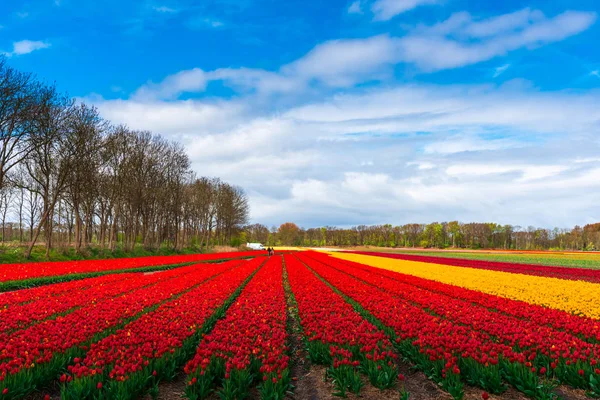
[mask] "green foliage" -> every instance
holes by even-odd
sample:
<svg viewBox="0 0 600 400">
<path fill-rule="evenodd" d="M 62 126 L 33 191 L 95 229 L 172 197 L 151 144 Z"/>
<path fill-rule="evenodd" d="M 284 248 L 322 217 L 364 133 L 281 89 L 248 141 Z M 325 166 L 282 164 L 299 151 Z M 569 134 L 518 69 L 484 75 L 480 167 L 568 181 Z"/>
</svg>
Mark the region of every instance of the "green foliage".
<svg viewBox="0 0 600 400">
<path fill-rule="evenodd" d="M 137 245 L 134 249 L 127 251 L 120 247 L 118 247 L 113 251 L 94 246 L 83 249 L 78 255 L 74 248 L 51 248 L 48 260 L 46 257 L 46 248 L 42 245 L 34 246 L 30 259 L 25 258 L 25 253 L 26 247 L 18 245 L 4 244 L 0 249 L 0 263 L 20 263 L 50 261 L 67 261 L 97 259 L 106 259 L 136 257 L 198 253 L 200 252 L 192 248 L 179 251 L 174 250 L 168 246 L 163 246 L 158 249 L 149 249 L 145 248 L 141 245 Z"/>
<path fill-rule="evenodd" d="M 230 241 L 229 245 L 232 247 L 239 247 L 244 243 L 240 237 L 233 237 Z"/>
<path fill-rule="evenodd" d="M 580 258 L 575 256 L 571 258 L 564 256 L 559 257 L 554 256 L 550 253 L 546 256 L 538 254 L 533 255 L 520 253 L 510 254 L 503 253 L 499 254 L 482 252 L 452 252 L 426 251 L 418 251 L 408 250 L 406 251 L 393 251 L 398 253 L 420 255 L 465 259 L 476 260 L 505 262 L 544 265 L 583 268 L 592 268 L 596 269 L 600 268 L 600 262 L 598 259 L 594 260 Z"/>
<path fill-rule="evenodd" d="M 326 371 L 326 377 L 331 378 L 335 389 L 334 396 L 347 397 L 346 392 L 349 391 L 353 393 L 358 394 L 364 385 L 362 381 L 359 373 L 354 367 L 347 365 L 343 365 L 336 368 L 330 366 Z"/>
<path fill-rule="evenodd" d="M 386 364 L 376 363 L 365 358 L 361 362 L 361 371 L 368 377 L 371 384 L 380 389 L 387 389 L 395 386 L 398 374 L 397 367 L 393 362 L 391 365 Z"/>
</svg>

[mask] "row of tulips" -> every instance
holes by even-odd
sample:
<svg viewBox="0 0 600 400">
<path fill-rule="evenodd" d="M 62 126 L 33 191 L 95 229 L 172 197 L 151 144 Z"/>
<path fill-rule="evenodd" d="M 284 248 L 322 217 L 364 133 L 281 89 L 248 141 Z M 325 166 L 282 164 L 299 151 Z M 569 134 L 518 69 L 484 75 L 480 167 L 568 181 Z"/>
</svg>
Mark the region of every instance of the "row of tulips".
<svg viewBox="0 0 600 400">
<path fill-rule="evenodd" d="M 60 282 L 80 277 L 89 277 L 102 274 L 119 272 L 136 269 L 143 270 L 152 270 L 162 267 L 179 265 L 189 263 L 209 262 L 219 260 L 226 260 L 242 258 L 249 258 L 264 254 L 264 252 L 251 251 L 249 252 L 240 252 L 162 256 L 155 256 L 94 260 L 84 260 L 60 262 L 47 262 L 12 264 L 0 264 L 0 291 L 7 291 L 16 288 L 23 288 L 35 285 Z"/>
<path fill-rule="evenodd" d="M 234 303 L 227 311 L 226 318 L 218 321 L 213 331 L 204 337 L 198 347 L 195 355 L 183 369 L 187 374 L 186 396 L 191 399 L 205 399 L 217 386 L 222 399 L 242 399 L 247 396 L 251 387 L 258 381 L 261 399 L 283 399 L 289 387 L 289 376 L 287 348 L 286 313 L 286 302 L 283 284 L 282 257 L 271 257 L 264 266 L 251 280 Z"/>
<path fill-rule="evenodd" d="M 517 300 L 563 311 L 577 315 L 600 319 L 600 284 L 591 282 L 570 280 L 547 277 L 543 277 L 488 270 L 393 259 L 384 257 L 339 253 L 332 257 L 357 262 L 375 267 L 469 289 L 510 299 Z"/>
<path fill-rule="evenodd" d="M 129 273 L 122 274 L 111 274 L 93 278 L 89 278 L 77 281 L 71 281 L 41 286 L 2 293 L 0 293 L 0 308 L 5 309 L 12 306 L 18 305 L 22 305 L 46 298 L 68 294 L 80 290 L 84 290 L 99 284 L 103 284 L 128 278 Z"/>
<path fill-rule="evenodd" d="M 554 386 L 545 380 L 540 378 L 530 361 L 507 345 L 496 342 L 491 335 L 464 325 L 458 324 L 436 315 L 421 307 L 320 262 L 303 255 L 312 268 L 321 276 L 362 307 L 387 328 L 387 332 L 395 339 L 397 350 L 446 390 L 456 399 L 461 399 L 464 394 L 464 383 L 478 386 L 491 393 L 502 393 L 506 388 L 503 378 L 528 395 L 537 399 L 549 399 L 554 396 L 551 392 Z"/>
<path fill-rule="evenodd" d="M 262 257 L 249 261 L 238 262 L 237 266 L 200 285 L 179 297 L 163 304 L 155 310 L 128 324 L 111 335 L 91 345 L 89 350 L 83 359 L 75 359 L 64 379 L 70 381 L 63 386 L 62 395 L 63 400 L 92 399 L 99 397 L 125 399 L 136 399 L 151 385 L 150 392 L 157 393 L 158 381 L 172 378 L 193 354 L 202 335 L 208 332 L 241 290 L 243 285 L 264 261 Z"/>
<path fill-rule="evenodd" d="M 480 260 L 449 257 L 408 254 L 387 253 L 373 252 L 361 252 L 357 251 L 352 253 L 412 261 L 423 262 L 455 266 L 523 274 L 529 275 L 550 277 L 573 280 L 582 280 L 591 282 L 600 283 L 600 270 L 588 268 L 576 268 L 556 266 L 546 266 L 535 264 L 513 263 L 494 261 Z"/>
<path fill-rule="evenodd" d="M 299 317 L 311 362 L 328 366 L 327 373 L 333 380 L 337 395 L 345 397 L 347 390 L 358 394 L 363 384 L 359 372 L 365 373 L 373 385 L 382 389 L 389 388 L 395 385 L 397 374 L 393 345 L 385 333 L 366 320 L 348 303 L 311 272 L 296 256 L 288 255 L 285 259 L 287 278 L 297 306 Z"/>
<path fill-rule="evenodd" d="M 580 339 L 593 343 L 600 343 L 600 320 L 584 316 L 576 315 L 559 310 L 488 294 L 456 286 L 444 284 L 429 280 L 388 270 L 372 267 L 362 264 L 343 260 L 343 264 L 348 266 L 347 271 L 356 276 L 355 271 L 362 270 L 387 277 L 409 286 L 405 288 L 409 291 L 423 289 L 428 291 L 445 295 L 453 299 L 459 299 L 471 304 L 484 307 L 489 310 L 531 322 L 536 326 L 549 326 L 576 336 Z M 336 261 L 321 253 L 311 252 L 310 257 L 323 261 L 334 262 Z"/>
<path fill-rule="evenodd" d="M 232 267 L 230 263 L 184 267 L 180 270 L 179 274 L 166 279 L 158 279 L 162 273 L 153 275 L 157 283 L 147 286 L 145 281 L 135 289 L 100 302 L 92 302 L 65 315 L 61 315 L 8 334 L 0 343 L 0 392 L 7 398 L 21 398 L 36 389 L 45 386 L 56 377 L 59 372 L 65 368 L 71 359 L 82 356 L 90 345 L 108 335 L 121 326 L 139 317 L 141 313 L 149 312 L 168 299 L 187 291 L 209 278 Z M 74 296 L 85 296 L 85 292 L 72 294 Z"/>
<path fill-rule="evenodd" d="M 584 341 L 578 337 L 563 330 L 559 330 L 545 324 L 540 324 L 532 320 L 520 318 L 495 311 L 472 302 L 441 293 L 446 285 L 435 282 L 421 283 L 425 288 L 405 283 L 404 279 L 410 282 L 413 277 L 364 266 L 349 265 L 334 259 L 329 265 L 393 295 L 411 303 L 449 321 L 489 335 L 498 346 L 495 351 L 500 353 L 502 346 L 510 346 L 512 353 L 506 351 L 502 354 L 512 362 L 529 364 L 547 378 L 554 378 L 563 383 L 577 388 L 588 389 L 595 393 L 598 389 L 595 380 L 600 377 L 600 364 L 600 345 Z M 478 294 L 482 298 L 493 296 L 483 294 Z"/>
<path fill-rule="evenodd" d="M 54 318 L 85 307 L 142 287 L 155 284 L 162 280 L 171 279 L 179 275 L 192 272 L 196 267 L 186 267 L 176 271 L 172 270 L 150 275 L 134 273 L 110 275 L 78 281 L 35 288 L 10 293 L 25 292 L 19 297 L 19 301 L 29 297 L 30 301 L 17 303 L 11 302 L 4 303 L 3 307 L 0 311 L 0 341 L 7 340 L 7 335 L 15 331 L 43 321 L 50 318 Z M 60 292 L 52 287 L 65 285 Z M 40 295 L 45 291 L 42 289 L 51 289 L 44 295 Z M 0 296 L 0 302 L 4 302 L 3 296 Z M 26 292 L 37 292 L 28 294 Z"/>
</svg>

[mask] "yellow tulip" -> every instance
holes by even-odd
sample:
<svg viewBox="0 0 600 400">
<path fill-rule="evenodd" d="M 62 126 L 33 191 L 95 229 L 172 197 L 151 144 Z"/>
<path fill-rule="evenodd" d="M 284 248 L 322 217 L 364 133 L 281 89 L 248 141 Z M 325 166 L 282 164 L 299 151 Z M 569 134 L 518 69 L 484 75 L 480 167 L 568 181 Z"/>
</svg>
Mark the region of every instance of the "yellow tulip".
<svg viewBox="0 0 600 400">
<path fill-rule="evenodd" d="M 366 255 L 342 253 L 330 253 L 331 256 L 371 266 L 461 287 L 503 297 L 526 302 L 565 311 L 571 313 L 600 319 L 600 284 L 583 281 L 566 280 L 555 278 L 535 276 L 488 270 L 402 260 Z"/>
</svg>

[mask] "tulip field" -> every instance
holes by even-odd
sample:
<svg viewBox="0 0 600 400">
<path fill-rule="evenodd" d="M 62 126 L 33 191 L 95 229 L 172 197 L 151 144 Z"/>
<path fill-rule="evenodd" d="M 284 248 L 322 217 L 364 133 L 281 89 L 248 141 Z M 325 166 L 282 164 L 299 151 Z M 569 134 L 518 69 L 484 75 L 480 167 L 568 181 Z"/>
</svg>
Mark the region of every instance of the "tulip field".
<svg viewBox="0 0 600 400">
<path fill-rule="evenodd" d="M 241 258 L 255 256 L 256 252 L 236 252 L 234 253 L 198 254 L 167 256 L 153 256 L 130 258 L 60 262 L 47 262 L 0 265 L 0 292 L 51 283 L 64 282 L 69 280 L 135 270 L 139 272 L 160 270 L 196 262 L 204 262 L 219 261 L 230 258 Z"/>
<path fill-rule="evenodd" d="M 271 399 L 372 398 L 395 399 L 579 399 L 600 397 L 600 272 L 591 269 L 387 253 L 291 251 L 269 257 L 259 251 L 255 252 L 33 264 L 0 265 L 0 379 L 0 400 L 9 399 Z"/>
</svg>

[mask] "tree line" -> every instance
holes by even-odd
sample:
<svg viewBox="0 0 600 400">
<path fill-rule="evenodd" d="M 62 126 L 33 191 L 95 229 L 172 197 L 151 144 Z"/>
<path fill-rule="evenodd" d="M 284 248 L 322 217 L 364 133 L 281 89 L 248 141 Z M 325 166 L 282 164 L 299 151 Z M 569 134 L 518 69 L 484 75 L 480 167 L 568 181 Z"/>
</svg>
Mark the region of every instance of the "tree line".
<svg viewBox="0 0 600 400">
<path fill-rule="evenodd" d="M 249 225 L 244 228 L 243 235 L 250 242 L 260 242 L 268 245 L 303 246 L 365 246 L 398 247 L 450 248 L 493 249 L 544 250 L 600 250 L 600 223 L 578 226 L 572 229 L 548 229 L 488 223 L 462 223 L 458 221 L 422 224 L 410 224 L 395 226 L 390 224 L 370 226 L 362 225 L 346 229 L 328 226 L 319 228 L 302 229 L 295 224 L 289 222 L 270 229 L 260 224 Z"/>
<path fill-rule="evenodd" d="M 45 243 L 47 256 L 53 247 L 69 246 L 80 252 L 91 244 L 114 251 L 117 247 L 129 252 L 138 244 L 152 250 L 165 246 L 177 250 L 192 247 L 200 249 L 213 245 L 226 245 L 239 240 L 240 227 L 247 223 L 249 211 L 247 196 L 242 189 L 215 178 L 198 177 L 191 169 L 191 163 L 182 145 L 146 131 L 133 130 L 123 125 L 114 125 L 102 118 L 96 108 L 59 92 L 55 86 L 39 81 L 34 75 L 16 70 L 0 57 L 0 216 L 2 224 L 1 240 L 27 243 L 26 257 L 30 255 L 35 243 Z"/>
</svg>

